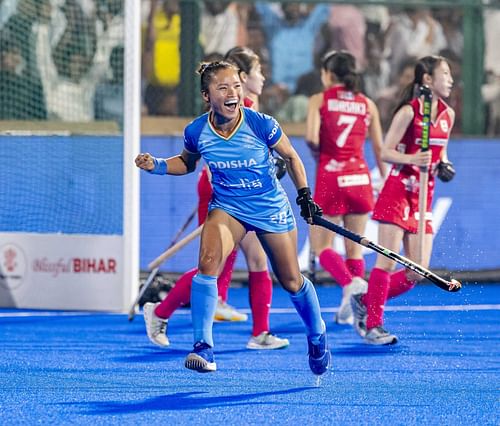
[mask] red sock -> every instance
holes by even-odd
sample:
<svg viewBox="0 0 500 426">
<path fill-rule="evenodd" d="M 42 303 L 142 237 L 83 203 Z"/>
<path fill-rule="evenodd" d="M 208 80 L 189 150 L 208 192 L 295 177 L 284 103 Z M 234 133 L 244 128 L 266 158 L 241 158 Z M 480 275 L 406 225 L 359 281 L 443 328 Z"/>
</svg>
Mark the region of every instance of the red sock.
<svg viewBox="0 0 500 426">
<path fill-rule="evenodd" d="M 346 264 L 341 256 L 332 249 L 329 248 L 322 251 L 319 256 L 320 265 L 329 273 L 341 287 L 343 287 L 351 283 L 353 277 L 347 268 Z"/>
<path fill-rule="evenodd" d="M 364 278 L 365 276 L 365 263 L 364 259 L 346 259 L 345 263 L 347 268 L 353 277 L 359 277 Z"/>
<path fill-rule="evenodd" d="M 169 292 L 166 298 L 155 308 L 155 313 L 159 318 L 168 319 L 174 312 L 177 308 L 190 302 L 192 278 L 198 271 L 197 267 L 192 269 L 186 272 L 180 277 L 173 288 Z"/>
<path fill-rule="evenodd" d="M 232 277 L 233 268 L 235 263 L 237 254 L 237 250 L 233 250 L 227 258 L 223 269 L 217 281 L 218 293 L 219 298 L 221 298 L 223 302 L 226 302 L 228 297 L 228 292 Z"/>
<path fill-rule="evenodd" d="M 390 299 L 398 296 L 410 290 L 415 286 L 416 282 L 408 280 L 405 269 L 392 273 L 390 277 L 390 285 L 388 294 L 387 298 Z"/>
<path fill-rule="evenodd" d="M 383 319 L 384 307 L 387 297 L 390 280 L 390 273 L 384 270 L 375 267 L 371 272 L 368 284 L 368 292 L 364 295 L 362 300 L 367 309 L 367 329 L 383 325 Z"/>
<path fill-rule="evenodd" d="M 257 336 L 263 332 L 270 330 L 269 321 L 269 314 L 272 297 L 272 280 L 268 271 L 253 272 L 249 272 L 249 295 L 253 321 L 253 326 L 252 335 Z"/>
</svg>

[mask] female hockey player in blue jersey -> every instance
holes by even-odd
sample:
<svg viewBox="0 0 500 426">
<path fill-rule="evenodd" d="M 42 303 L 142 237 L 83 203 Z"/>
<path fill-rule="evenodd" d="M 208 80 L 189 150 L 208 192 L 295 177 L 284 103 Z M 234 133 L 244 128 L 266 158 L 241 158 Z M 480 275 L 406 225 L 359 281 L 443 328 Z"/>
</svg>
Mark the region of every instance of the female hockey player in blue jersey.
<svg viewBox="0 0 500 426">
<path fill-rule="evenodd" d="M 148 153 L 139 154 L 135 160 L 136 166 L 154 174 L 183 175 L 194 171 L 200 158 L 209 166 L 212 176 L 213 195 L 201 236 L 198 271 L 192 281 L 191 306 L 194 335 L 194 348 L 185 361 L 186 368 L 200 372 L 216 371 L 216 365 L 213 352 L 214 344 L 212 334 L 213 319 L 217 301 L 217 278 L 227 257 L 248 231 L 255 231 L 268 256 L 277 279 L 289 293 L 292 301 L 306 328 L 310 369 L 316 376 L 328 371 L 331 356 L 327 345 L 325 324 L 321 317 L 319 303 L 313 284 L 300 273 L 297 257 L 297 233 L 295 221 L 287 196 L 277 178 L 270 148 L 274 149 L 286 162 L 289 173 L 298 191 L 297 203 L 301 209 L 301 215 L 311 224 L 313 214 L 322 214 L 312 199 L 303 163 L 275 119 L 242 106 L 242 90 L 237 67 L 224 61 L 202 64 L 199 69 L 202 97 L 211 109 L 187 125 L 184 131 L 184 149 L 180 155 L 164 159 L 156 158 Z"/>
</svg>

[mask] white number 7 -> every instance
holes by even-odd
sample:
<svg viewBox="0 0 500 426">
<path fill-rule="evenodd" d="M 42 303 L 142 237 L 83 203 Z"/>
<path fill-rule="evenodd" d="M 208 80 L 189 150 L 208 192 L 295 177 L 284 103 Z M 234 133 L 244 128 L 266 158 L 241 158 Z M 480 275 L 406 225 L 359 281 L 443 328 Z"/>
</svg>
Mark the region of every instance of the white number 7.
<svg viewBox="0 0 500 426">
<path fill-rule="evenodd" d="M 347 138 L 353 127 L 356 121 L 357 117 L 352 115 L 347 115 L 341 114 L 337 122 L 337 126 L 348 125 L 342 131 L 336 141 L 338 147 L 342 147 L 345 145 Z"/>
</svg>

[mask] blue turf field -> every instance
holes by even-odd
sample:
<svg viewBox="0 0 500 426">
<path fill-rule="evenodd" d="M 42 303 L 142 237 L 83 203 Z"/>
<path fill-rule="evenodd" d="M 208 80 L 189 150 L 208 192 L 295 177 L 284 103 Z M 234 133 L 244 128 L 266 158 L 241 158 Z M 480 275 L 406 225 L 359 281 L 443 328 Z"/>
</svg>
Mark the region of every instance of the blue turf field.
<svg viewBox="0 0 500 426">
<path fill-rule="evenodd" d="M 317 388 L 307 366 L 306 343 L 301 323 L 283 290 L 275 288 L 271 321 L 274 332 L 291 340 L 290 348 L 278 351 L 249 351 L 244 348 L 250 332 L 250 323 L 217 323 L 215 327 L 217 373 L 203 375 L 183 369 L 183 359 L 192 345 L 189 310 L 180 310 L 169 322 L 170 349 L 159 349 L 148 343 L 141 314 L 130 324 L 125 315 L 85 313 L 0 310 L 0 424 L 90 424 L 121 425 L 234 424 L 300 424 L 316 422 L 329 425 L 372 424 L 500 425 L 500 284 L 468 285 L 458 294 L 448 294 L 430 285 L 423 285 L 388 305 L 386 327 L 400 337 L 400 343 L 393 347 L 373 347 L 364 345 L 351 328 L 332 325 L 333 312 L 340 298 L 339 287 L 319 287 L 318 291 L 328 325 L 333 357 L 333 369 Z M 248 307 L 248 289 L 231 289 L 230 303 L 239 307 Z"/>
</svg>

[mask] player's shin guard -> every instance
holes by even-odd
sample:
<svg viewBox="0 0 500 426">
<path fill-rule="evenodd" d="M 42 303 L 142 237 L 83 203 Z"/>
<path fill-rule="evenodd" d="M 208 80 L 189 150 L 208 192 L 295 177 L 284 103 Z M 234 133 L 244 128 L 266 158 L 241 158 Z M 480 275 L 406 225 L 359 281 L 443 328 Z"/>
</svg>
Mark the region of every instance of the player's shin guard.
<svg viewBox="0 0 500 426">
<path fill-rule="evenodd" d="M 367 320 L 366 327 L 368 330 L 374 327 L 381 326 L 383 323 L 383 318 L 384 308 L 388 293 L 390 278 L 390 273 L 379 268 L 374 268 L 371 272 L 368 284 L 368 292 L 364 295 L 362 300 L 367 309 Z"/>
<path fill-rule="evenodd" d="M 390 284 L 387 298 L 390 299 L 398 296 L 410 290 L 415 286 L 416 282 L 408 280 L 405 269 L 392 273 L 390 277 Z"/>
<path fill-rule="evenodd" d="M 177 281 L 174 287 L 169 291 L 167 296 L 155 310 L 155 314 L 159 317 L 165 319 L 170 318 L 174 311 L 181 306 L 189 303 L 191 295 L 191 288 L 192 280 L 198 270 L 197 268 L 193 268 L 193 269 L 184 273 Z"/>
<path fill-rule="evenodd" d="M 310 280 L 303 276 L 303 284 L 300 290 L 296 293 L 291 293 L 290 297 L 299 315 L 303 321 L 305 326 L 307 335 L 313 343 L 318 344 L 320 337 L 325 331 L 324 323 L 321 315 L 319 301 L 314 287 Z"/>
<path fill-rule="evenodd" d="M 353 277 L 346 266 L 346 264 L 341 256 L 331 248 L 327 248 L 320 253 L 319 257 L 319 261 L 324 270 L 330 273 L 330 274 L 341 287 L 345 287 L 347 285 L 351 283 Z"/>
<path fill-rule="evenodd" d="M 364 279 L 365 275 L 365 263 L 364 259 L 346 259 L 345 263 L 347 268 L 353 277 L 360 277 Z"/>
<path fill-rule="evenodd" d="M 217 304 L 217 277 L 200 274 L 193 276 L 191 294 L 191 309 L 194 338 L 194 342 L 204 342 L 212 347 L 214 346 L 212 334 L 213 320 Z"/>
<path fill-rule="evenodd" d="M 250 303 L 253 320 L 253 326 L 252 335 L 257 336 L 266 331 L 270 331 L 269 318 L 269 314 L 272 297 L 272 280 L 268 271 L 253 272 L 249 272 L 249 283 Z"/>
</svg>

